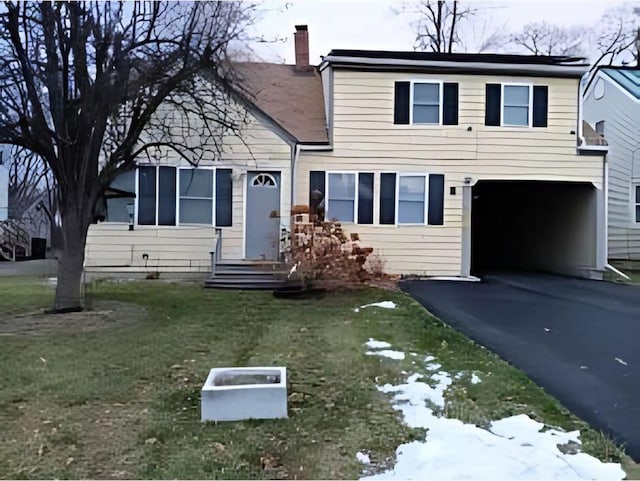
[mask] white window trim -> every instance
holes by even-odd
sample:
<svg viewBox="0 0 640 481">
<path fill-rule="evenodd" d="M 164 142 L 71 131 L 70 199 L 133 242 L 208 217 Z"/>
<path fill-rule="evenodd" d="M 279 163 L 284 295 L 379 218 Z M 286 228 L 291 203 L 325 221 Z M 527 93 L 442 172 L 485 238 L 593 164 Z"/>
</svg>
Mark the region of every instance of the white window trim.
<svg viewBox="0 0 640 481">
<path fill-rule="evenodd" d="M 325 189 L 326 191 L 324 201 L 325 199 L 325 220 L 332 220 L 329 216 L 330 209 L 329 208 L 330 203 L 329 196 L 329 178 L 330 174 L 350 174 L 354 175 L 355 181 L 355 191 L 353 221 L 342 221 L 340 220 L 336 221 L 346 224 L 351 224 L 358 225 L 358 220 L 357 216 L 358 212 L 359 186 L 359 173 L 370 173 L 363 171 L 325 171 Z"/>
<path fill-rule="evenodd" d="M 188 225 L 214 227 L 216 226 L 216 167 L 204 166 L 190 167 L 182 166 L 178 168 L 178 176 L 176 184 L 176 226 L 184 225 Z M 211 170 L 212 172 L 212 224 L 200 223 L 182 223 L 179 218 L 181 197 L 180 194 L 180 179 L 181 171 L 186 170 Z M 210 200 L 207 197 L 187 197 L 187 199 L 193 199 Z"/>
<path fill-rule="evenodd" d="M 415 80 L 410 80 L 409 112 L 409 124 L 422 127 L 427 126 L 443 126 L 443 80 L 419 79 Z M 437 84 L 439 87 L 439 116 L 438 123 L 414 123 L 413 119 L 414 97 L 414 88 L 415 84 Z"/>
<path fill-rule="evenodd" d="M 395 207 L 395 226 L 424 226 L 428 225 L 428 191 L 429 183 L 428 181 L 430 173 L 428 172 L 396 172 L 396 179 L 395 194 L 396 198 Z M 403 223 L 399 222 L 399 208 L 400 202 L 399 193 L 400 177 L 415 177 L 420 176 L 424 178 L 425 183 L 424 200 L 424 221 L 421 223 Z"/>
<path fill-rule="evenodd" d="M 500 117 L 500 127 L 528 128 L 532 127 L 533 109 L 533 83 L 515 83 L 501 83 L 501 94 Z M 504 92 L 505 86 L 518 86 L 522 87 L 525 86 L 529 88 L 528 122 L 528 125 L 508 124 L 504 124 L 504 101 L 505 97 Z"/>
</svg>

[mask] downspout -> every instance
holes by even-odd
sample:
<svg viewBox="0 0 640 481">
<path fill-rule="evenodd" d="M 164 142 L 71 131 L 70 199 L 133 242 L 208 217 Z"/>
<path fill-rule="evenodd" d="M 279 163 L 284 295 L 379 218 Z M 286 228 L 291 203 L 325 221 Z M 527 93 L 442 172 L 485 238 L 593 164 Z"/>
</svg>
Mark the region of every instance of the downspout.
<svg viewBox="0 0 640 481">
<path fill-rule="evenodd" d="M 586 142 L 583 133 L 583 115 L 582 110 L 583 96 L 582 77 L 579 82 L 578 97 L 578 122 L 577 131 L 578 135 L 577 141 L 578 147 L 586 146 Z"/>
</svg>

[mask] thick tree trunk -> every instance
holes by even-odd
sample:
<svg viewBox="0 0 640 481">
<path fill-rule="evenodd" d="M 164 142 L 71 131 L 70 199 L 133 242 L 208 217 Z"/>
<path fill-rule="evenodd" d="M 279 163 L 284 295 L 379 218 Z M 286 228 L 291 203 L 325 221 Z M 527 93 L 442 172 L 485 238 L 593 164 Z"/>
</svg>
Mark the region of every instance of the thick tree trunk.
<svg viewBox="0 0 640 481">
<path fill-rule="evenodd" d="M 58 265 L 58 273 L 55 304 L 55 311 L 62 312 L 78 311 L 82 309 L 82 276 L 87 232 L 89 223 L 83 219 L 81 214 L 73 210 L 62 217 L 63 244 L 59 250 Z"/>
</svg>

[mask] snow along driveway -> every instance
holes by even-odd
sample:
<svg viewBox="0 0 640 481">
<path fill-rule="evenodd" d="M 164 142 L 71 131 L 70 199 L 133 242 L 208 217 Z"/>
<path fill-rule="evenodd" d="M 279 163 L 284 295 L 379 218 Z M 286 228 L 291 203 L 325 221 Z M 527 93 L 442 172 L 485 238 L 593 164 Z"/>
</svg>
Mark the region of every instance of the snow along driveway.
<svg viewBox="0 0 640 481">
<path fill-rule="evenodd" d="M 619 464 L 604 463 L 586 453 L 564 454 L 557 446 L 571 443 L 575 447 L 580 445 L 580 431 L 566 432 L 556 429 L 542 430 L 545 426 L 523 414 L 491 422 L 487 429 L 435 414 L 434 410 L 445 406 L 445 393 L 459 375 L 453 376 L 441 370 L 431 355 L 423 360 L 427 375 L 416 373 L 409 375 L 404 383 L 397 385 L 385 384 L 377 389 L 390 395 L 393 408 L 402 412 L 404 421 L 411 427 L 428 429 L 424 441 L 415 441 L 398 446 L 396 463 L 393 469 L 380 473 L 362 476 L 362 480 L 431 479 L 593 479 L 619 480 L 626 476 Z M 393 347 L 388 343 L 371 339 L 366 344 L 370 349 L 366 354 L 396 359 L 401 351 L 379 349 Z M 364 474 L 372 473 L 369 456 L 358 453 L 357 459 L 363 464 Z M 473 382 L 482 382 L 473 372 Z"/>
</svg>

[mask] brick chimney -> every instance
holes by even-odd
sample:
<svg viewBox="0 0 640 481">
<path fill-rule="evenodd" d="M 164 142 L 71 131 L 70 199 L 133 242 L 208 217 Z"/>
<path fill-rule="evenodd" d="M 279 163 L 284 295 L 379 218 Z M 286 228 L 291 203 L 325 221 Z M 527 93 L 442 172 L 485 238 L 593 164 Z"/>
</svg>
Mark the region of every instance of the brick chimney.
<svg viewBox="0 0 640 481">
<path fill-rule="evenodd" d="M 307 70 L 310 68 L 309 63 L 309 53 L 308 30 L 308 25 L 296 25 L 295 27 L 296 31 L 294 35 L 295 43 L 295 54 L 296 68 L 299 70 Z"/>
</svg>

